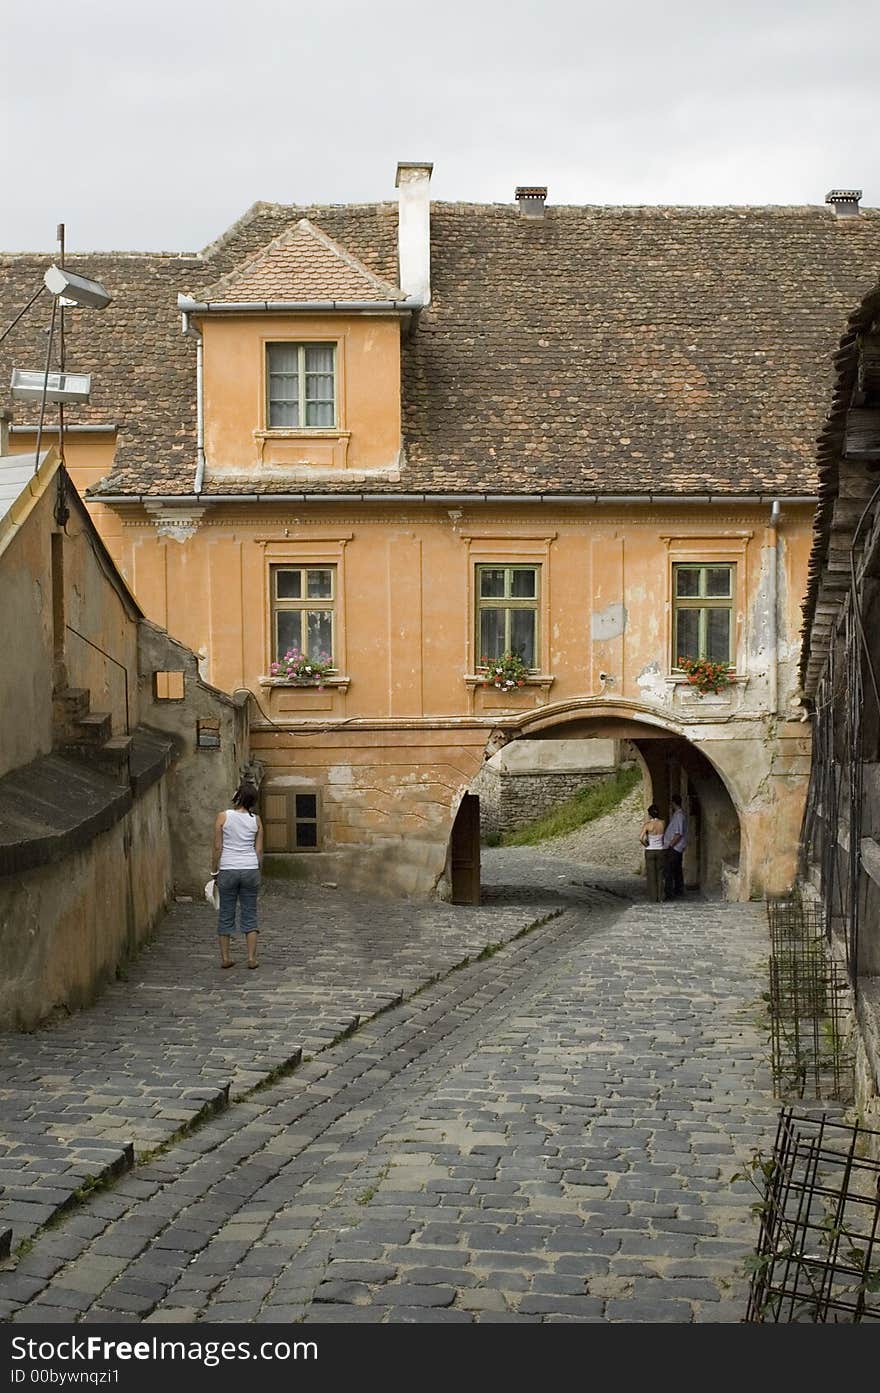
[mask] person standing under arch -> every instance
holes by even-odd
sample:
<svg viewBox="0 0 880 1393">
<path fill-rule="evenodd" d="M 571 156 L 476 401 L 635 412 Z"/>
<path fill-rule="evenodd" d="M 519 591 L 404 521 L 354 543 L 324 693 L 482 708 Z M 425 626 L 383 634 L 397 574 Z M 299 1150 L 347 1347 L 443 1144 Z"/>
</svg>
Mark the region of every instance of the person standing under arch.
<svg viewBox="0 0 880 1393">
<path fill-rule="evenodd" d="M 673 795 L 671 799 L 671 815 L 663 836 L 663 843 L 666 853 L 665 871 L 666 893 L 667 899 L 680 897 L 684 894 L 683 855 L 687 845 L 687 816 L 684 811 L 681 796 Z"/>
<path fill-rule="evenodd" d="M 665 862 L 666 856 L 663 840 L 665 825 L 661 817 L 659 808 L 655 803 L 648 808 L 647 817 L 640 833 L 640 841 L 645 850 L 646 885 L 649 901 L 660 902 L 665 899 Z"/>
</svg>

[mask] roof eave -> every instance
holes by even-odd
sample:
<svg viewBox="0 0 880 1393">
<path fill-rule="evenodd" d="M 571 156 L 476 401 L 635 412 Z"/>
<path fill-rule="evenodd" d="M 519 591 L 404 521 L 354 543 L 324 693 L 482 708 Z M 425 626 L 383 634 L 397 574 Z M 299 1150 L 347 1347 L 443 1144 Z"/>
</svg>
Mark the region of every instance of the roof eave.
<svg viewBox="0 0 880 1393">
<path fill-rule="evenodd" d="M 402 315 L 416 312 L 425 307 L 422 302 L 414 298 L 399 300 L 337 300 L 291 301 L 197 301 L 183 294 L 178 294 L 177 301 L 178 309 L 185 314 L 259 314 L 308 312 L 315 313 L 385 313 Z"/>
</svg>

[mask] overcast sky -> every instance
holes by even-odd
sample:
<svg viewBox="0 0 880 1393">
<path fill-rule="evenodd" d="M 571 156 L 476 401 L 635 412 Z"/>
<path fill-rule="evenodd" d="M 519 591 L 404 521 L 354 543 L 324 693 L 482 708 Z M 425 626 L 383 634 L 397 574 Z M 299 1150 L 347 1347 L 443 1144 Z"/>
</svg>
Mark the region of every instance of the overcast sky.
<svg viewBox="0 0 880 1393">
<path fill-rule="evenodd" d="M 9 0 L 0 37 L 0 109 L 4 142 L 0 249 L 52 249 L 57 221 L 66 221 L 70 249 L 195 250 L 206 245 L 256 200 L 305 203 L 392 200 L 397 159 L 434 160 L 433 197 L 445 201 L 511 201 L 516 183 L 547 183 L 550 203 L 821 203 L 830 187 L 862 187 L 865 205 L 880 206 L 880 117 L 876 64 L 880 17 L 876 0 L 445 0 L 103 0 Z"/>
</svg>

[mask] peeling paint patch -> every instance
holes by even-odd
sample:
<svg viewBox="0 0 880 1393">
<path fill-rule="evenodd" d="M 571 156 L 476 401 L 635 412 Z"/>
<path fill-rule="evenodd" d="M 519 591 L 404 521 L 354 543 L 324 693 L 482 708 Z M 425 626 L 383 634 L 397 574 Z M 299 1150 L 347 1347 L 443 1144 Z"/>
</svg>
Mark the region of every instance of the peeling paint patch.
<svg viewBox="0 0 880 1393">
<path fill-rule="evenodd" d="M 591 637 L 594 642 L 611 640 L 622 636 L 625 631 L 627 622 L 627 611 L 623 603 L 612 603 L 602 610 L 593 612 L 591 619 Z"/>
<path fill-rule="evenodd" d="M 638 686 L 645 695 L 652 695 L 656 701 L 665 701 L 667 694 L 666 684 L 661 672 L 661 665 L 659 660 L 654 660 L 643 668 L 638 674 L 636 680 Z"/>
</svg>

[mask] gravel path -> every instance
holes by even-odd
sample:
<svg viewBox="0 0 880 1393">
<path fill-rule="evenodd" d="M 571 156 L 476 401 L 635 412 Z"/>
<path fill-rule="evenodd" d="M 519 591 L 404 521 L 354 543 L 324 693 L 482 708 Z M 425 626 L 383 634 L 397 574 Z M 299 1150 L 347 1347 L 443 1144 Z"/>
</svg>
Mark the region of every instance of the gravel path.
<svg viewBox="0 0 880 1393">
<path fill-rule="evenodd" d="M 585 825 L 573 832 L 544 841 L 537 850 L 543 855 L 558 857 L 599 868 L 626 874 L 643 874 L 643 853 L 637 838 L 645 815 L 644 791 L 640 785 L 631 793 L 609 814 Z"/>
</svg>

